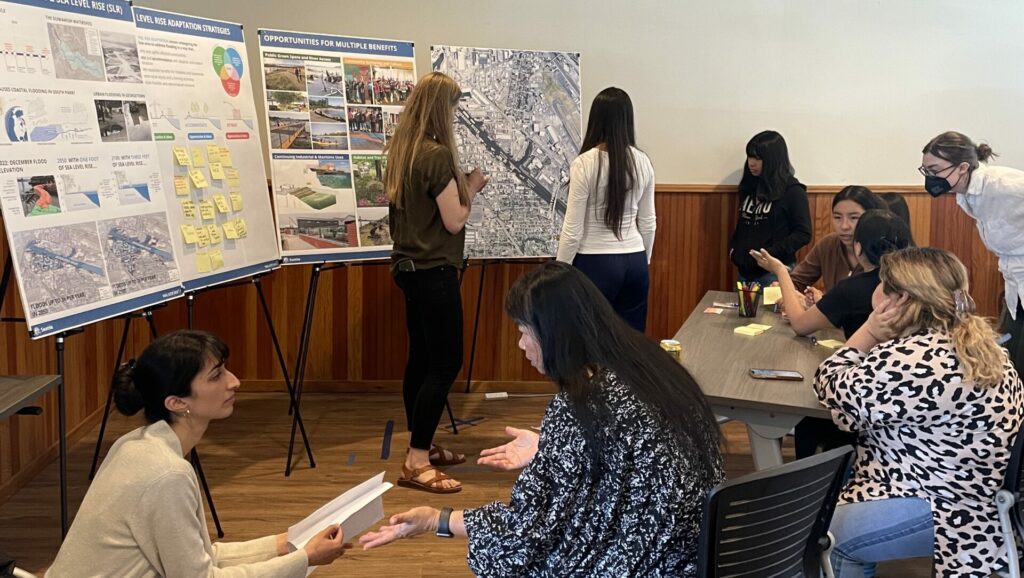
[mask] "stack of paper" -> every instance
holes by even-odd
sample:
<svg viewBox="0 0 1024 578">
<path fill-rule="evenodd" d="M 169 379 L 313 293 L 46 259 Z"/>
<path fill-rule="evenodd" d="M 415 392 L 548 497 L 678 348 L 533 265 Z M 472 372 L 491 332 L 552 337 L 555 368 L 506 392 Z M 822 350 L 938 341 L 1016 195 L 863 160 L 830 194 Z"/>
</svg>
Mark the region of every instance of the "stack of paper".
<svg viewBox="0 0 1024 578">
<path fill-rule="evenodd" d="M 752 323 L 746 326 L 736 327 L 734 330 L 735 333 L 743 335 L 753 336 L 760 335 L 772 327 L 769 325 L 765 325 Z"/>
<path fill-rule="evenodd" d="M 384 517 L 382 495 L 393 485 L 383 481 L 384 471 L 377 475 L 344 493 L 326 504 L 300 522 L 288 528 L 288 543 L 297 549 L 303 548 L 310 539 L 332 524 L 341 524 L 346 542 L 361 534 Z M 307 576 L 316 568 L 310 567 Z"/>
<path fill-rule="evenodd" d="M 763 305 L 768 306 L 773 305 L 782 300 L 782 292 L 780 287 L 769 287 L 771 286 L 763 288 Z"/>
</svg>

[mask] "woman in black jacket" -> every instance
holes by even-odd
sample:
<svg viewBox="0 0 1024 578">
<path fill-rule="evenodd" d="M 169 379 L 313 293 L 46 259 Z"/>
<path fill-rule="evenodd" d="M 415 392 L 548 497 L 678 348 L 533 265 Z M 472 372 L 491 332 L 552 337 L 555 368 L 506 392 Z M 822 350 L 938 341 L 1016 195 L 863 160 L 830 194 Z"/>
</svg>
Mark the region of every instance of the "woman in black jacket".
<svg viewBox="0 0 1024 578">
<path fill-rule="evenodd" d="M 749 282 L 758 282 L 765 286 L 775 281 L 775 276 L 761 268 L 751 256 L 750 251 L 764 248 L 790 267 L 795 264 L 797 251 L 810 242 L 812 235 L 811 222 L 806 187 L 795 178 L 784 137 L 775 131 L 763 131 L 752 138 L 746 145 L 747 158 L 739 188 L 739 214 L 737 224 L 729 243 L 731 261 L 737 266 L 740 279 Z"/>
</svg>

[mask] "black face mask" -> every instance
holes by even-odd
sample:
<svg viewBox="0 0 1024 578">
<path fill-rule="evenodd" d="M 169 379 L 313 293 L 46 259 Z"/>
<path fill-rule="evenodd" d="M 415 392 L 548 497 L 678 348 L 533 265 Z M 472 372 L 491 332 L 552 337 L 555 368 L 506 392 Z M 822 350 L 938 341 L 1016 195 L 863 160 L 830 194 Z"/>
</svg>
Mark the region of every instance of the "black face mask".
<svg viewBox="0 0 1024 578">
<path fill-rule="evenodd" d="M 953 188 L 946 178 L 934 175 L 925 177 L 925 188 L 930 195 L 936 198 L 948 192 Z"/>
</svg>

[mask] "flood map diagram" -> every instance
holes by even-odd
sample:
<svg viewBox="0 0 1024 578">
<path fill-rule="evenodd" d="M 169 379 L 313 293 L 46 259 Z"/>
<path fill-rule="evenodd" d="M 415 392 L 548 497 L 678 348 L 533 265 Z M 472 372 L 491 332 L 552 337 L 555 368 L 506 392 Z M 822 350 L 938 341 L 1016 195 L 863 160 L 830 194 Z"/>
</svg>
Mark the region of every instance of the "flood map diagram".
<svg viewBox="0 0 1024 578">
<path fill-rule="evenodd" d="M 15 256 L 18 260 L 25 300 L 34 316 L 44 316 L 80 306 L 98 302 L 111 296 L 103 258 L 103 251 L 95 223 L 89 223 L 37 229 L 14 233 Z"/>
<path fill-rule="evenodd" d="M 434 46 L 431 53 L 432 67 L 458 81 L 464 95 L 455 115 L 461 165 L 466 169 L 479 166 L 491 182 L 476 198 L 466 229 L 466 258 L 496 258 L 554 256 L 564 214 L 570 163 L 578 153 L 582 139 L 579 54 L 573 53 Z"/>
</svg>

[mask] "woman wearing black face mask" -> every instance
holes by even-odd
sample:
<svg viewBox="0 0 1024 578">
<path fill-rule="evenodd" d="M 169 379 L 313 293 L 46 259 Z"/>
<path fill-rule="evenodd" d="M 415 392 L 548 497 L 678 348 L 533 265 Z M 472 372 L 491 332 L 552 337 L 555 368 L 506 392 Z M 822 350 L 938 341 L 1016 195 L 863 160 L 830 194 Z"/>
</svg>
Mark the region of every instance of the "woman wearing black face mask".
<svg viewBox="0 0 1024 578">
<path fill-rule="evenodd" d="M 987 144 L 974 144 L 968 136 L 950 130 L 935 137 L 923 149 L 922 166 L 918 169 L 925 177 L 925 188 L 934 198 L 949 192 L 955 193 L 957 202 L 966 213 L 975 219 L 983 242 L 998 258 L 1005 285 L 1005 305 L 1001 325 L 1011 338 L 1006 344 L 1012 362 L 1020 372 L 1024 367 L 1024 239 L 1024 171 L 1005 167 L 981 165 L 996 155 Z"/>
</svg>

